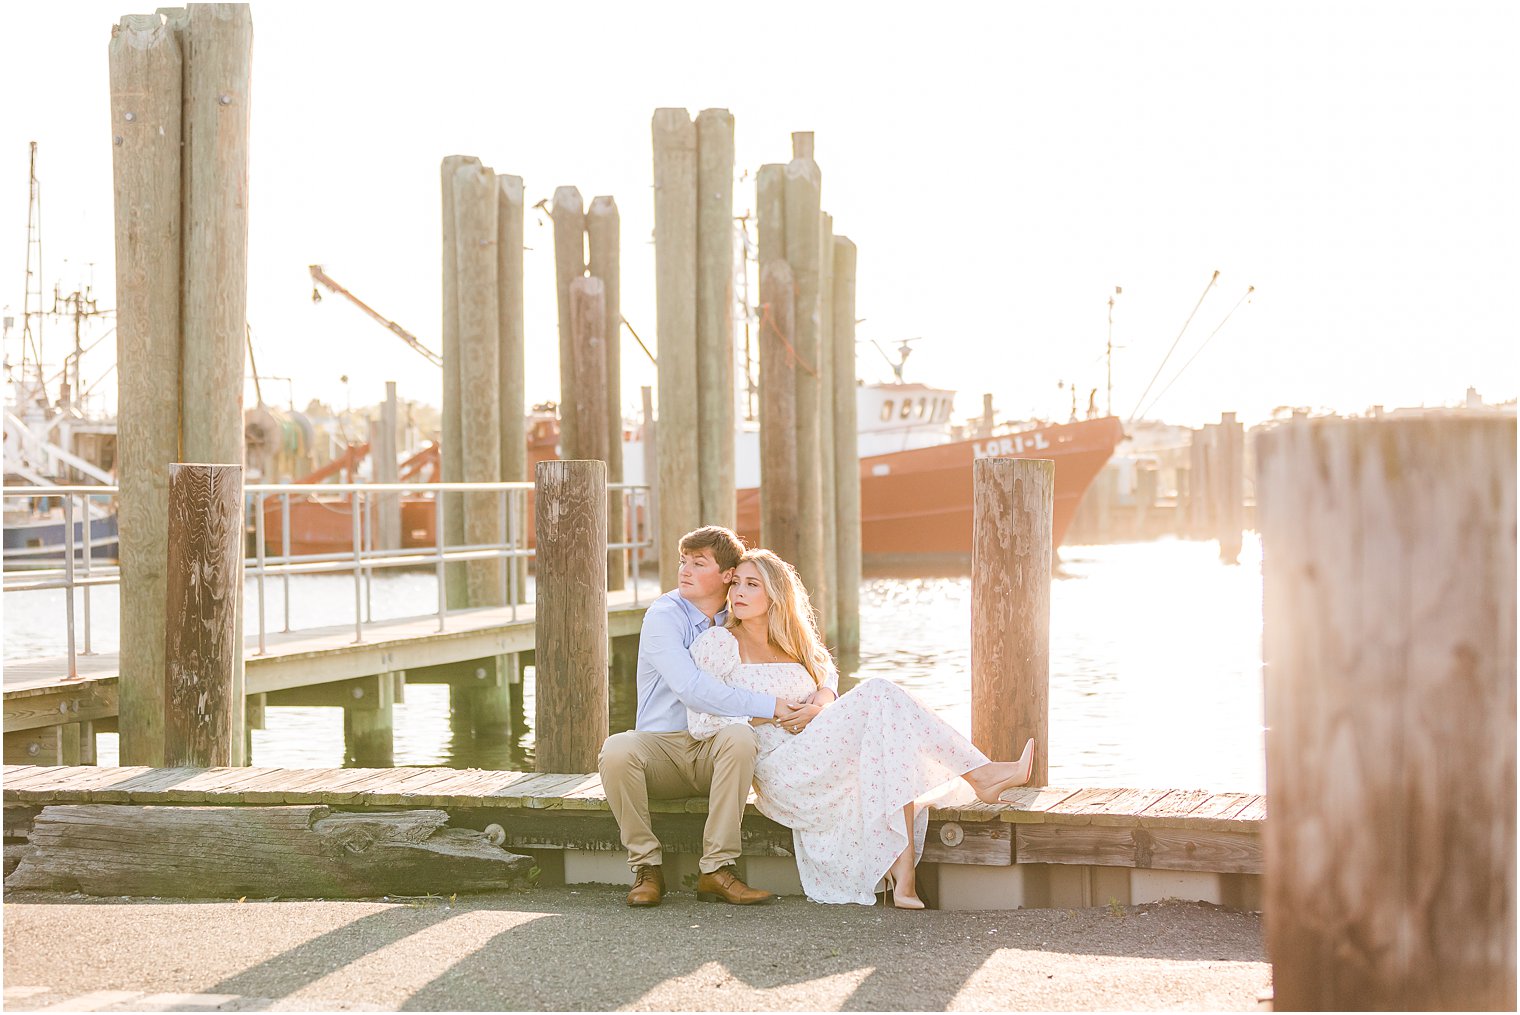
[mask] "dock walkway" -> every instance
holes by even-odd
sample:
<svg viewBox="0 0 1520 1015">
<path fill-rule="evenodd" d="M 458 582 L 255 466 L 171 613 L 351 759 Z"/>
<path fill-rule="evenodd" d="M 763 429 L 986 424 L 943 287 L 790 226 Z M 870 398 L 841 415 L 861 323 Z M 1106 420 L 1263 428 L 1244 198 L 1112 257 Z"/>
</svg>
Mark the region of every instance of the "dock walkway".
<svg viewBox="0 0 1520 1015">
<path fill-rule="evenodd" d="M 1265 800 L 1260 794 L 1173 790 L 1033 788 L 1011 791 L 1005 804 L 970 803 L 932 809 L 923 860 L 927 884 L 942 908 L 1016 908 L 1020 906 L 1129 904 L 1176 897 L 1258 909 Z M 627 882 L 624 852 L 598 776 L 429 768 L 359 769 L 284 769 L 260 768 L 179 769 L 6 766 L 3 771 L 6 837 L 22 837 L 39 808 L 56 803 L 121 803 L 184 806 L 323 804 L 340 809 L 444 808 L 458 828 L 501 824 L 510 850 L 533 853 L 552 882 Z M 751 799 L 743 824 L 743 858 L 750 882 L 785 891 L 799 891 L 790 831 L 759 814 Z M 700 856 L 706 799 L 651 801 L 652 817 L 677 878 Z"/>
</svg>

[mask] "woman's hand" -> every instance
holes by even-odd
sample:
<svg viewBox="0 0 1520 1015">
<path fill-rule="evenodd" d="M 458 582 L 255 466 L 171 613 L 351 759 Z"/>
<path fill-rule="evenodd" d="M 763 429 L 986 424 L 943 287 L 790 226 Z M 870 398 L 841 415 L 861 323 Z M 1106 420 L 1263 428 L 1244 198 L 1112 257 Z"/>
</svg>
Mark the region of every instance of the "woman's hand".
<svg viewBox="0 0 1520 1015">
<path fill-rule="evenodd" d="M 823 710 L 823 705 L 810 702 L 802 702 L 797 704 L 783 715 L 778 716 L 775 721 L 786 731 L 793 734 L 799 733 Z"/>
<path fill-rule="evenodd" d="M 808 702 L 817 704 L 821 706 L 829 704 L 836 700 L 838 696 L 831 688 L 821 686 L 806 699 Z"/>
</svg>

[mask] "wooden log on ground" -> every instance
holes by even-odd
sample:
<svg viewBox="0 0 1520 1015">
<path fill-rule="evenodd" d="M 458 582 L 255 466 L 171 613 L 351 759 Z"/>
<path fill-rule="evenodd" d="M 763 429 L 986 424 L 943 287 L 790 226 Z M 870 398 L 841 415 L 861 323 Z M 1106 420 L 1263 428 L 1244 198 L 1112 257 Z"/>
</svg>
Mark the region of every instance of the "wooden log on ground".
<svg viewBox="0 0 1520 1015">
<path fill-rule="evenodd" d="M 552 210 L 555 274 L 558 314 L 560 386 L 560 452 L 564 459 L 577 459 L 587 457 L 582 452 L 577 423 L 565 409 L 573 402 L 575 381 L 570 301 L 570 285 L 586 275 L 585 220 L 583 198 L 575 186 L 560 186 L 553 193 Z"/>
<path fill-rule="evenodd" d="M 533 861 L 490 844 L 484 832 L 447 828 L 447 812 L 422 809 L 391 813 L 335 813 L 323 805 L 194 807 L 76 804 L 45 807 L 32 828 L 29 851 L 5 881 L 6 890 L 78 891 L 88 895 L 196 898 L 282 897 L 360 898 L 500 890 L 526 875 Z"/>
<path fill-rule="evenodd" d="M 793 276 L 785 260 L 777 259 L 763 263 L 760 274 L 761 325 L 759 342 L 761 454 L 761 543 L 789 562 L 797 559 L 799 538 L 797 452 L 796 441 L 796 388 L 792 354 L 794 326 Z"/>
<path fill-rule="evenodd" d="M 792 271 L 795 287 L 795 339 L 796 430 L 798 489 L 798 552 L 793 561 L 811 596 L 812 604 L 821 619 L 830 592 L 827 587 L 823 555 L 823 522 L 821 468 L 821 397 L 819 359 L 819 232 L 821 173 L 812 158 L 796 157 L 786 166 L 786 260 Z"/>
<path fill-rule="evenodd" d="M 458 293 L 459 404 L 462 480 L 471 483 L 500 482 L 501 415 L 498 386 L 500 381 L 497 276 L 498 197 L 495 173 L 489 168 L 476 163 L 458 166 L 454 179 L 455 240 Z M 500 541 L 503 521 L 501 496 L 494 491 L 464 493 L 464 541 L 471 546 Z M 493 558 L 466 561 L 467 601 L 472 608 L 503 604 L 503 560 Z"/>
<path fill-rule="evenodd" d="M 674 541 L 703 524 L 699 486 L 698 399 L 696 328 L 697 229 L 697 151 L 695 126 L 684 108 L 657 108 L 652 121 L 654 174 L 658 403 L 658 477 L 648 477 L 658 484 L 659 532 L 663 543 L 657 548 L 662 589 L 676 587 L 678 558 Z"/>
<path fill-rule="evenodd" d="M 454 155 L 443 158 L 440 167 L 442 226 L 442 346 L 443 372 L 440 450 L 441 481 L 462 483 L 464 454 L 461 412 L 461 376 L 459 334 L 459 288 L 457 256 L 455 200 L 455 177 L 460 168 L 467 165 L 480 166 L 480 160 L 473 156 Z M 439 494 L 437 513 L 442 516 L 444 544 L 449 547 L 464 545 L 465 512 L 463 496 L 458 493 Z M 445 565 L 446 603 L 451 610 L 468 606 L 468 588 L 465 562 L 453 561 Z"/>
<path fill-rule="evenodd" d="M 698 161 L 696 233 L 697 253 L 696 312 L 699 484 L 701 523 L 733 527 L 736 519 L 735 467 L 733 292 L 733 216 L 734 118 L 727 109 L 707 109 L 698 114 L 695 125 Z"/>
<path fill-rule="evenodd" d="M 552 461 L 539 463 L 536 470 L 537 579 L 536 584 L 536 769 L 541 772 L 595 772 L 599 751 L 608 734 L 607 681 L 608 626 L 605 580 L 606 510 L 605 463 L 597 461 Z"/>
<path fill-rule="evenodd" d="M 833 244 L 833 361 L 835 480 L 837 532 L 837 577 L 836 597 L 839 629 L 837 647 L 841 663 L 858 659 L 860 647 L 859 590 L 861 579 L 861 520 L 857 420 L 857 371 L 855 351 L 856 247 L 847 237 L 837 236 Z"/>
<path fill-rule="evenodd" d="M 1258 443 L 1258 507 L 1263 546 L 1265 712 L 1267 729 L 1266 940 L 1273 961 L 1274 1005 L 1281 1009 L 1515 1010 L 1516 1003 L 1516 524 L 1516 425 L 1513 418 L 1295 422 L 1265 433 Z"/>
<path fill-rule="evenodd" d="M 163 761 L 163 699 L 165 568 L 167 557 L 168 467 L 178 456 L 181 323 L 181 202 L 182 58 L 175 32 L 157 15 L 131 15 L 114 30 L 109 48 L 114 189 L 117 314 L 119 559 L 121 580 L 120 758 L 123 765 L 161 765 Z"/>
<path fill-rule="evenodd" d="M 498 231 L 497 246 L 498 268 L 498 329 L 500 341 L 499 364 L 501 480 L 505 482 L 527 482 L 527 474 L 523 259 L 525 220 L 523 181 L 519 176 L 498 173 Z M 526 547 L 526 510 L 514 510 L 512 514 L 513 538 L 519 547 Z M 527 569 L 525 559 L 508 563 L 517 569 L 516 592 L 519 602 L 525 601 Z"/>
<path fill-rule="evenodd" d="M 607 381 L 607 404 L 608 440 L 607 448 L 608 484 L 624 482 L 623 447 L 623 412 L 621 398 L 621 366 L 620 357 L 622 320 L 620 300 L 620 214 L 614 198 L 610 196 L 593 197 L 586 216 L 589 275 L 602 280 L 605 324 L 605 370 Z M 627 524 L 624 492 L 609 492 L 608 531 L 616 542 L 625 541 Z M 617 591 L 625 587 L 627 567 L 627 550 L 613 549 L 608 551 L 608 590 Z"/>
<path fill-rule="evenodd" d="M 599 278 L 583 277 L 572 281 L 570 288 L 570 314 L 572 382 L 569 386 L 570 400 L 563 406 L 562 417 L 574 417 L 578 443 L 582 459 L 606 462 L 608 455 L 609 429 L 606 418 L 609 404 L 607 393 L 604 286 Z"/>
<path fill-rule="evenodd" d="M 818 342 L 820 466 L 820 501 L 822 524 L 822 552 L 824 585 L 830 592 L 823 602 L 821 629 L 826 645 L 837 651 L 838 639 L 838 548 L 834 427 L 833 338 L 833 242 L 832 215 L 820 213 Z"/>
<path fill-rule="evenodd" d="M 243 752 L 242 708 L 234 709 L 234 699 L 242 699 L 242 645 L 238 633 L 242 580 L 242 466 L 179 464 L 170 465 L 166 615 L 172 622 L 167 626 L 163 686 L 165 723 L 164 756 L 167 766 L 213 767 L 234 764 L 233 757 Z"/>
<path fill-rule="evenodd" d="M 973 462 L 972 621 L 972 742 L 992 760 L 1015 761 L 1028 738 L 1037 740 L 1031 786 L 1046 786 L 1050 753 L 1048 712 L 1050 589 L 1053 543 L 1054 463 L 1050 460 L 986 458 Z"/>
</svg>

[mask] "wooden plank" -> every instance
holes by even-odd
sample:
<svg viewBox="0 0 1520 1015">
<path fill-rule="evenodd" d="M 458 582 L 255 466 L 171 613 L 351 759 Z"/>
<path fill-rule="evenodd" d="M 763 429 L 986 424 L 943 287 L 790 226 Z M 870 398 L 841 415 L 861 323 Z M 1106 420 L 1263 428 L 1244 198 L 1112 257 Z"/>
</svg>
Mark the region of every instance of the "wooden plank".
<svg viewBox="0 0 1520 1015">
<path fill-rule="evenodd" d="M 435 789 L 434 805 L 453 806 L 520 806 L 522 800 L 517 788 L 543 777 L 535 773 L 509 772 L 477 772 L 469 782 L 461 785 L 445 784 Z"/>
<path fill-rule="evenodd" d="M 1128 827 L 1137 827 L 1139 823 L 1138 815 L 1149 807 L 1164 800 L 1172 791 L 1152 789 L 1127 789 L 1104 805 L 1091 808 L 1087 811 L 1092 824 Z"/>
<path fill-rule="evenodd" d="M 269 771 L 243 767 L 219 767 L 205 770 L 186 780 L 155 794 L 155 803 L 192 803 L 211 802 L 227 804 L 242 804 L 241 787 L 248 782 L 265 774 Z"/>
<path fill-rule="evenodd" d="M 427 769 L 413 769 L 410 776 L 392 784 L 385 789 L 371 792 L 365 797 L 365 803 L 370 806 L 415 803 L 423 799 L 432 797 L 431 787 L 449 781 L 454 775 L 453 771 L 443 768 L 429 768 Z"/>
<path fill-rule="evenodd" d="M 339 769 L 266 769 L 257 777 L 241 784 L 238 788 L 238 796 L 243 804 L 273 804 L 286 803 L 285 795 L 298 787 L 331 778 Z"/>
<path fill-rule="evenodd" d="M 1193 810 L 1176 822 L 1177 826 L 1185 828 L 1208 829 L 1225 829 L 1235 826 L 1234 818 L 1254 801 L 1257 795 L 1246 793 L 1215 793 Z"/>
<path fill-rule="evenodd" d="M 1142 810 L 1138 817 L 1141 827 L 1149 827 L 1159 825 L 1169 825 L 1189 814 L 1201 804 L 1211 798 L 1213 794 L 1205 790 L 1176 790 Z"/>
<path fill-rule="evenodd" d="M 5 799 L 10 799 L 12 791 L 31 784 L 45 784 L 56 777 L 57 773 L 72 771 L 78 766 L 8 765 L 6 769 L 3 782 L 4 795 Z"/>
<path fill-rule="evenodd" d="M 1009 866 L 1014 862 L 1013 829 L 1008 823 L 994 820 L 977 822 L 930 821 L 921 862 L 992 866 Z"/>
<path fill-rule="evenodd" d="M 1052 808 L 1065 802 L 1081 791 L 1076 789 L 1055 787 L 1027 787 L 1006 791 L 1003 796 L 1008 805 L 1001 815 L 1003 821 L 1015 823 L 1034 823 L 1046 820 L 1046 814 Z"/>
<path fill-rule="evenodd" d="M 1195 829 L 1152 829 L 1091 825 L 1081 826 L 1049 823 L 1016 825 L 1014 851 L 1019 863 L 1054 863 L 1232 873 L 1262 873 L 1263 866 L 1260 836 L 1252 833 Z"/>
<path fill-rule="evenodd" d="M 116 715 L 119 708 L 117 686 L 114 682 L 105 685 L 94 680 L 41 689 L 41 693 L 6 698 L 4 704 L 4 732 L 13 732 L 41 728 L 67 722 L 91 721 Z"/>
</svg>

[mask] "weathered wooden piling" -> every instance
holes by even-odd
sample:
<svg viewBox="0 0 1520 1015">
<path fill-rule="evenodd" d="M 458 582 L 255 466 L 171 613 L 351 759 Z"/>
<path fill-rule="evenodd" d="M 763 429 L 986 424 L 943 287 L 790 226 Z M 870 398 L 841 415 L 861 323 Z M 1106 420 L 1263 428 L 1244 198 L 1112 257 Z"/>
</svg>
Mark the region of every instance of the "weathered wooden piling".
<svg viewBox="0 0 1520 1015">
<path fill-rule="evenodd" d="M 856 247 L 846 236 L 836 236 L 833 243 L 833 362 L 835 478 L 837 533 L 837 582 L 835 595 L 838 613 L 838 633 L 837 648 L 841 662 L 857 660 L 860 647 L 859 590 L 861 579 L 861 530 L 857 419 L 857 371 L 855 351 Z"/>
<path fill-rule="evenodd" d="M 610 430 L 606 418 L 609 406 L 605 356 L 605 290 L 601 278 L 581 277 L 570 284 L 571 367 L 574 378 L 566 408 L 577 420 L 577 446 L 582 458 L 607 462 Z"/>
<path fill-rule="evenodd" d="M 1238 563 L 1242 542 L 1244 485 L 1243 478 L 1244 432 L 1242 424 L 1236 421 L 1236 413 L 1222 413 L 1221 422 L 1215 432 L 1218 465 L 1214 472 L 1218 484 L 1215 511 L 1219 552 L 1221 561 L 1230 564 Z"/>
<path fill-rule="evenodd" d="M 464 476 L 462 426 L 459 406 L 461 386 L 459 333 L 459 294 L 457 252 L 457 222 L 455 210 L 455 175 L 465 165 L 480 166 L 480 160 L 472 156 L 453 155 L 444 158 L 440 164 L 442 223 L 441 257 L 442 265 L 442 347 L 443 370 L 440 463 L 443 482 L 462 482 Z M 445 547 L 464 545 L 465 521 L 464 500 L 460 494 L 436 493 Z M 469 604 L 465 562 L 448 562 L 445 568 L 446 602 L 449 608 L 463 608 Z"/>
<path fill-rule="evenodd" d="M 785 164 L 763 164 L 757 172 L 756 180 L 757 196 L 756 214 L 757 218 L 757 263 L 762 266 L 774 260 L 784 260 L 786 256 L 785 235 L 786 210 L 785 199 Z"/>
<path fill-rule="evenodd" d="M 527 477 L 523 254 L 525 219 L 523 181 L 518 175 L 497 174 L 497 280 L 500 388 L 500 479 L 505 482 L 526 482 Z M 518 546 L 526 546 L 526 510 L 514 509 L 511 513 L 511 534 Z M 519 601 L 526 601 L 526 560 L 516 560 L 507 565 L 517 569 L 516 592 Z"/>
<path fill-rule="evenodd" d="M 822 616 L 831 593 L 826 584 L 823 528 L 819 322 L 819 232 L 821 173 L 809 154 L 798 154 L 786 166 L 786 258 L 795 282 L 795 334 L 796 432 L 799 511 L 798 553 L 794 563 L 811 595 L 815 610 Z M 794 152 L 811 152 L 811 135 L 794 135 Z"/>
<path fill-rule="evenodd" d="M 163 764 L 163 690 L 169 465 L 179 457 L 179 412 L 181 321 L 181 209 L 182 55 L 175 32 L 157 14 L 126 16 L 114 31 L 109 47 L 117 283 L 119 548 L 122 603 L 133 607 L 121 609 L 120 756 L 123 765 Z"/>
<path fill-rule="evenodd" d="M 1516 428 L 1513 418 L 1294 422 L 1264 434 L 1257 444 L 1259 525 L 1263 542 L 1265 708 L 1267 737 L 1264 909 L 1276 1009 L 1514 1010 L 1516 1003 L 1516 524 Z"/>
<path fill-rule="evenodd" d="M 652 120 L 655 212 L 656 309 L 658 336 L 658 489 L 660 539 L 670 541 L 702 525 L 700 487 L 693 480 L 699 469 L 697 353 L 695 299 L 697 272 L 697 129 L 684 108 L 657 108 Z M 661 588 L 674 588 L 677 582 L 677 559 L 672 547 L 658 547 Z"/>
<path fill-rule="evenodd" d="M 788 562 L 798 559 L 799 525 L 796 426 L 796 387 L 791 350 L 793 342 L 793 275 L 785 260 L 777 258 L 762 264 L 760 275 L 761 326 L 760 331 L 760 390 L 761 466 L 760 494 L 761 510 L 761 543 Z"/>
<path fill-rule="evenodd" d="M 536 474 L 537 581 L 536 586 L 536 769 L 541 772 L 595 772 L 598 754 L 609 731 L 607 696 L 608 631 L 606 582 L 606 466 L 602 461 L 550 461 L 538 463 Z"/>
<path fill-rule="evenodd" d="M 553 225 L 555 273 L 558 315 L 560 385 L 560 447 L 562 456 L 567 459 L 586 458 L 580 448 L 577 422 L 566 409 L 574 399 L 575 378 L 574 374 L 573 335 L 570 314 L 570 285 L 586 275 L 586 225 L 583 198 L 575 186 L 556 187 L 553 197 L 551 217 Z"/>
<path fill-rule="evenodd" d="M 824 585 L 830 592 L 823 602 L 822 631 L 827 646 L 838 647 L 838 549 L 835 444 L 834 440 L 833 323 L 833 219 L 828 213 L 820 213 L 818 341 L 820 465 L 820 489 Z"/>
<path fill-rule="evenodd" d="M 1050 751 L 1048 716 L 1050 588 L 1053 545 L 1054 464 L 1051 460 L 987 458 L 973 462 L 972 623 L 972 742 L 993 760 L 1015 761 L 1028 738 L 1037 740 L 1031 786 L 1046 786 Z"/>
<path fill-rule="evenodd" d="M 501 459 L 501 414 L 498 389 L 500 372 L 499 303 L 497 288 L 498 195 L 495 172 L 477 162 L 459 165 L 454 176 L 455 258 L 458 283 L 459 405 L 462 481 L 473 483 L 498 482 Z M 492 491 L 464 493 L 464 541 L 471 546 L 493 543 L 501 539 L 503 519 L 500 495 Z M 466 561 L 467 600 L 472 607 L 499 605 L 502 599 L 503 573 L 500 558 Z"/>
<path fill-rule="evenodd" d="M 234 698 L 242 698 L 242 644 L 238 634 L 242 587 L 242 465 L 174 463 L 169 468 L 169 488 L 166 605 L 167 627 L 162 692 L 164 699 L 164 764 L 168 766 L 208 767 L 232 765 L 243 749 L 242 709 L 234 710 Z"/>
<path fill-rule="evenodd" d="M 586 221 L 589 274 L 602 281 L 605 324 L 604 340 L 608 433 L 607 450 L 608 484 L 622 483 L 624 479 L 623 450 L 623 414 L 621 398 L 621 362 L 620 357 L 622 318 L 620 304 L 620 213 L 613 196 L 594 196 L 586 214 Z M 625 541 L 627 523 L 624 492 L 609 492 L 608 529 L 615 543 Z M 611 549 L 608 553 L 608 589 L 613 592 L 624 588 L 627 569 L 627 550 Z"/>
<path fill-rule="evenodd" d="M 734 118 L 726 109 L 705 109 L 697 115 L 695 126 L 698 158 L 696 231 L 697 269 L 695 292 L 696 322 L 700 513 L 702 523 L 733 527 L 736 518 L 734 418 L 733 249 L 734 236 L 733 215 Z"/>
<path fill-rule="evenodd" d="M 654 411 L 654 399 L 651 385 L 640 386 L 641 404 L 641 418 L 643 427 L 642 454 L 643 473 L 649 489 L 649 498 L 645 506 L 646 537 L 653 545 L 655 554 L 660 555 L 663 551 L 664 545 L 659 525 L 660 516 L 657 450 L 658 446 L 658 426 Z"/>
<path fill-rule="evenodd" d="M 396 382 L 388 380 L 377 429 L 377 442 L 372 446 L 371 455 L 374 465 L 373 477 L 376 483 L 396 483 L 398 479 L 398 412 Z M 376 527 L 374 546 L 378 549 L 395 550 L 401 547 L 400 495 L 396 493 L 377 494 L 374 514 Z"/>
</svg>

